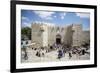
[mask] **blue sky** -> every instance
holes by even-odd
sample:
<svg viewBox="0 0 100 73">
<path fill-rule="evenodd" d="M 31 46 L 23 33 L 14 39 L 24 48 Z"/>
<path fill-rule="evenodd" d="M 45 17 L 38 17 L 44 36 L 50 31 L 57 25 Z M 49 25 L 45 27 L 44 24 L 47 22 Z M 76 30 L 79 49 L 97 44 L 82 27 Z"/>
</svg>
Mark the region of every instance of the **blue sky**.
<svg viewBox="0 0 100 73">
<path fill-rule="evenodd" d="M 79 13 L 73 12 L 62 12 L 58 11 L 60 12 L 56 11 L 43 11 L 29 10 L 21 10 L 21 23 L 22 27 L 23 27 L 29 26 L 30 27 L 32 23 L 33 22 L 40 21 L 38 22 L 43 22 L 52 23 L 58 26 L 62 26 L 72 24 L 82 24 L 84 30 L 86 30 L 90 28 L 90 14 L 85 12 L 86 13 L 82 12 L 84 13 L 81 13 L 77 12 Z"/>
</svg>

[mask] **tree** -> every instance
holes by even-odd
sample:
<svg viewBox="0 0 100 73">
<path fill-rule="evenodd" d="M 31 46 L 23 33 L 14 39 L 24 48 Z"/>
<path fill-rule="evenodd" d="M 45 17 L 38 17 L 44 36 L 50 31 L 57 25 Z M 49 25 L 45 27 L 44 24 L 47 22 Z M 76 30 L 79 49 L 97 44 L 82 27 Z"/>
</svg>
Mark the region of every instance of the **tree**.
<svg viewBox="0 0 100 73">
<path fill-rule="evenodd" d="M 29 27 L 23 27 L 21 30 L 21 36 L 22 40 L 28 39 L 31 40 L 31 28 Z"/>
</svg>

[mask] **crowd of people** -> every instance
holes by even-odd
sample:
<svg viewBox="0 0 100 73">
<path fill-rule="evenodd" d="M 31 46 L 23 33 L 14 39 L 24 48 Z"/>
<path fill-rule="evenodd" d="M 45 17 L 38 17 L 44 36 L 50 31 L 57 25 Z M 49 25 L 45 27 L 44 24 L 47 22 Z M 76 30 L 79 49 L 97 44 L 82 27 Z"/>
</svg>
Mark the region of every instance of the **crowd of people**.
<svg viewBox="0 0 100 73">
<path fill-rule="evenodd" d="M 80 46 L 73 46 L 75 47 L 71 47 L 63 48 L 58 50 L 58 59 L 63 58 L 61 57 L 65 57 L 66 52 L 67 53 L 69 57 L 70 60 L 73 56 L 73 55 L 82 56 L 80 55 L 90 54 L 90 52 L 86 51 L 90 49 L 83 46 L 79 47 Z"/>
<path fill-rule="evenodd" d="M 32 46 L 32 50 L 36 51 L 35 55 L 38 57 L 45 57 L 46 53 L 48 53 L 52 51 L 57 51 L 57 59 L 62 59 L 60 58 L 66 57 L 65 54 L 68 54 L 70 60 L 73 56 L 74 55 L 78 55 L 79 56 L 87 54 L 90 54 L 90 52 L 88 52 L 89 48 L 89 46 L 78 46 L 70 47 L 64 46 L 61 44 L 56 44 L 51 46 L 50 45 L 47 47 L 33 48 Z M 24 49 L 25 54 L 24 55 L 24 59 L 27 60 L 28 59 L 27 50 L 26 51 L 27 47 L 23 47 Z"/>
</svg>

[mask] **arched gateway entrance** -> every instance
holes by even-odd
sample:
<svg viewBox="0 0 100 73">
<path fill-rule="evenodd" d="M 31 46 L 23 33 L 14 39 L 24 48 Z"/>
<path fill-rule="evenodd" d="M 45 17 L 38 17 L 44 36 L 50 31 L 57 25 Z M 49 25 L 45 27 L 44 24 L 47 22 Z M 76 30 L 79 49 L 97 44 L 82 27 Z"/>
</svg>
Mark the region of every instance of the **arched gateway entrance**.
<svg viewBox="0 0 100 73">
<path fill-rule="evenodd" d="M 62 35 L 58 34 L 56 36 L 56 44 L 61 44 L 61 36 Z"/>
</svg>

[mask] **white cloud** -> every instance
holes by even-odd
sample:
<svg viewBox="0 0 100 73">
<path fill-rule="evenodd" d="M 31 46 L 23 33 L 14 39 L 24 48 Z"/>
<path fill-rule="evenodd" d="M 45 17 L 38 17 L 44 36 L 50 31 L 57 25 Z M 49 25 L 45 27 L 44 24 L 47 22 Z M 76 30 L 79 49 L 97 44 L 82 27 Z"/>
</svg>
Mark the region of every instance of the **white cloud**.
<svg viewBox="0 0 100 73">
<path fill-rule="evenodd" d="M 89 18 L 90 16 L 90 14 L 88 13 L 77 13 L 75 14 L 81 18 Z"/>
<path fill-rule="evenodd" d="M 52 15 L 56 12 L 43 11 L 32 11 L 39 16 L 39 17 L 43 19 L 50 20 L 52 19 Z"/>
<path fill-rule="evenodd" d="M 61 18 L 61 19 L 65 19 L 64 18 L 66 14 L 65 12 L 60 14 Z"/>
<path fill-rule="evenodd" d="M 58 16 L 53 16 L 56 18 Z"/>
<path fill-rule="evenodd" d="M 23 16 L 22 15 L 22 20 L 30 21 L 29 20 L 27 17 Z"/>
<path fill-rule="evenodd" d="M 51 23 L 43 21 L 35 21 L 34 23 L 47 25 L 50 26 L 55 26 L 55 24 L 53 23 Z"/>
<path fill-rule="evenodd" d="M 22 25 L 22 27 L 31 27 L 31 24 L 26 22 L 23 22 Z"/>
</svg>

